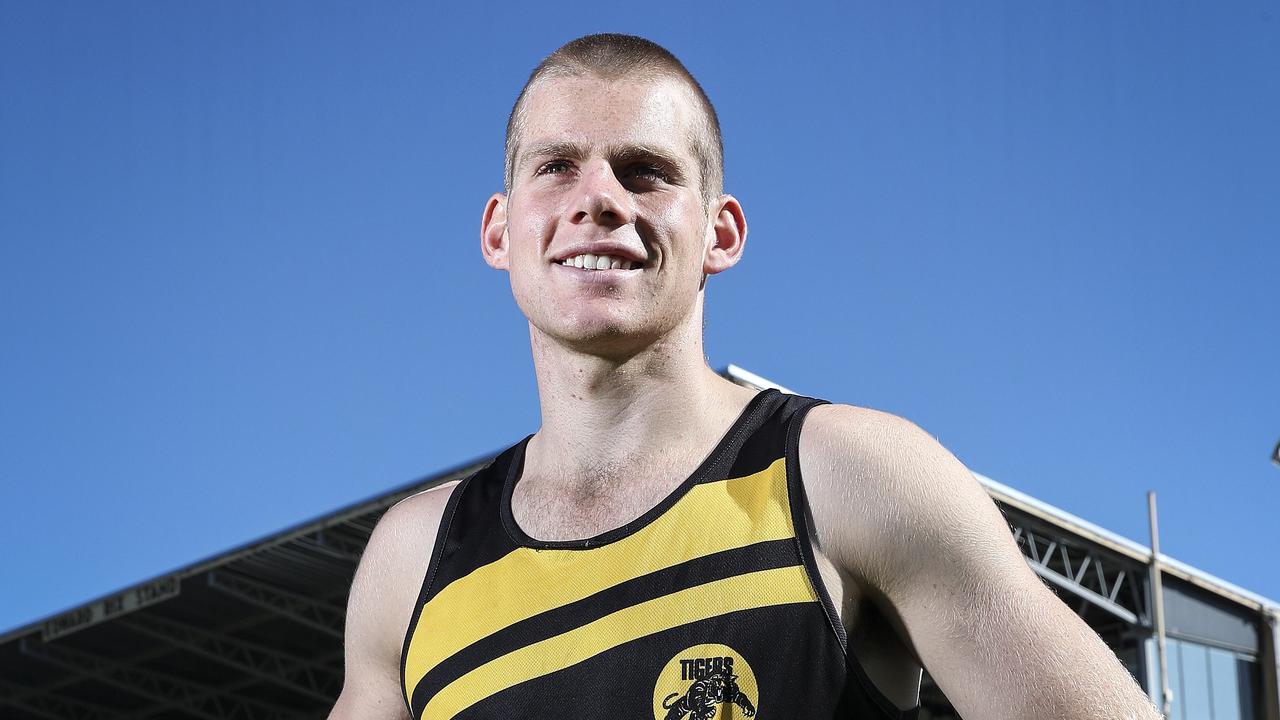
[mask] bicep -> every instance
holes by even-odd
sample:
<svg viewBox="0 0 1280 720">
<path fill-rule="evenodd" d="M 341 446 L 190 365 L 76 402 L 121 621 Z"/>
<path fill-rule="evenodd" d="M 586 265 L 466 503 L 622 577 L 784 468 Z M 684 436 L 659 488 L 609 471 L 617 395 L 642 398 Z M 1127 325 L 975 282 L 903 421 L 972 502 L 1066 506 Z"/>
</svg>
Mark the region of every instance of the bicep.
<svg viewBox="0 0 1280 720">
<path fill-rule="evenodd" d="M 828 474 L 844 463 L 842 482 L 854 481 L 853 502 L 833 512 L 845 516 L 832 540 L 848 569 L 869 587 L 871 599 L 887 614 L 899 618 L 904 638 L 963 717 L 1028 718 L 1156 717 L 1145 696 L 1102 639 L 1044 585 L 1025 562 L 998 508 L 972 474 L 937 442 L 915 426 L 898 418 L 881 418 L 851 440 L 845 430 L 841 460 L 829 461 Z"/>
<path fill-rule="evenodd" d="M 1094 718 L 1130 708 L 1129 718 L 1150 710 L 1144 695 L 1103 640 L 1039 580 L 1018 550 L 998 509 L 968 472 L 951 482 L 965 487 L 955 490 L 961 523 L 924 530 L 918 547 L 898 551 L 900 562 L 913 569 L 886 583 L 884 597 L 901 617 L 919 656 L 941 689 L 964 716 L 999 718 Z M 936 513 L 926 512 L 921 522 L 932 523 Z"/>
<path fill-rule="evenodd" d="M 397 654 L 391 648 L 391 637 L 384 628 L 390 624 L 387 604 L 378 596 L 387 568 L 375 543 L 376 531 L 359 564 L 349 595 L 344 638 L 344 677 L 342 690 L 330 716 L 330 720 L 403 720 L 408 717 L 399 683 Z"/>
</svg>

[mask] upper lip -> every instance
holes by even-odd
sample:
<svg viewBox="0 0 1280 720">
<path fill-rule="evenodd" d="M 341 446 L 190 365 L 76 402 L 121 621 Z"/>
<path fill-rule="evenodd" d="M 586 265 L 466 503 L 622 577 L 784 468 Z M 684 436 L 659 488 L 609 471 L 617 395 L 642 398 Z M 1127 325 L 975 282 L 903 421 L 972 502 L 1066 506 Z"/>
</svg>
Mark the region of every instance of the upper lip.
<svg viewBox="0 0 1280 720">
<path fill-rule="evenodd" d="M 635 262 L 639 264 L 644 264 L 647 258 L 643 252 L 639 252 L 621 243 L 602 241 L 596 242 L 576 244 L 563 249 L 553 256 L 553 262 L 559 262 L 583 254 L 590 254 L 598 256 L 605 255 Z"/>
</svg>

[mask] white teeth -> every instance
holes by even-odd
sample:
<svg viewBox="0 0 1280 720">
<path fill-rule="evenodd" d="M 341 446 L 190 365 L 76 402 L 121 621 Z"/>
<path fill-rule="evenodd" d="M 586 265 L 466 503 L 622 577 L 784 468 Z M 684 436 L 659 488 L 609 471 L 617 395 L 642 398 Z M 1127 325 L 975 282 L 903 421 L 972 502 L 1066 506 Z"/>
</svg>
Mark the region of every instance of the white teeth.
<svg viewBox="0 0 1280 720">
<path fill-rule="evenodd" d="M 641 267 L 641 262 L 630 261 L 612 256 L 587 253 L 568 258 L 559 261 L 565 266 L 596 270 L 613 269 L 631 270 Z"/>
</svg>

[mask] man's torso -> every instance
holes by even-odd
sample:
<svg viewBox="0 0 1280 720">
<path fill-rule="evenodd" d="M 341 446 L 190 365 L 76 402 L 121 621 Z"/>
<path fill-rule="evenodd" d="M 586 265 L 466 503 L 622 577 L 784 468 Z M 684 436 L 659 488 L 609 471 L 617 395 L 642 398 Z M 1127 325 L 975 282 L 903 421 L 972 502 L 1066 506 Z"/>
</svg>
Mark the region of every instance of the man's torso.
<svg viewBox="0 0 1280 720">
<path fill-rule="evenodd" d="M 856 584 L 824 558 L 819 551 L 814 554 L 815 573 L 832 600 L 832 609 L 851 638 L 849 647 L 877 687 L 900 708 L 914 705 L 918 669 L 893 632 L 864 602 Z M 648 498 L 634 506 L 615 508 L 619 515 L 601 520 L 601 516 L 587 517 L 586 522 L 574 524 L 574 512 L 556 512 L 556 508 L 543 506 L 538 513 L 520 515 L 520 506 L 515 499 L 509 500 L 512 513 L 519 521 L 519 527 L 538 535 L 549 535 L 553 537 L 587 537 L 635 519 L 654 504 L 655 498 Z M 437 525 L 443 509 L 439 497 L 442 491 L 435 491 L 406 502 L 416 502 L 424 516 L 424 524 Z M 418 592 L 419 587 L 399 588 L 393 593 L 399 602 Z M 406 618 L 400 630 L 406 630 L 409 623 Z M 824 498 L 816 497 L 811 502 L 823 502 Z M 421 632 L 430 633 L 431 627 L 424 627 Z"/>
</svg>

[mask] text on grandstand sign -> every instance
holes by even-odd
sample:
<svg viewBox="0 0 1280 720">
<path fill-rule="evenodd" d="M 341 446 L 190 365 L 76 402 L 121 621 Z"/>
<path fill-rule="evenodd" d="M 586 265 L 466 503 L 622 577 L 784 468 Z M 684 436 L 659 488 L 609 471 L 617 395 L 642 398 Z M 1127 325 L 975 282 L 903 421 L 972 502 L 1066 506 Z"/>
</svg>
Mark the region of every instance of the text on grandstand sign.
<svg viewBox="0 0 1280 720">
<path fill-rule="evenodd" d="M 177 577 L 168 577 L 131 588 L 125 591 L 74 610 L 46 621 L 42 627 L 42 638 L 45 642 L 175 596 L 179 594 L 180 584 Z"/>
</svg>

